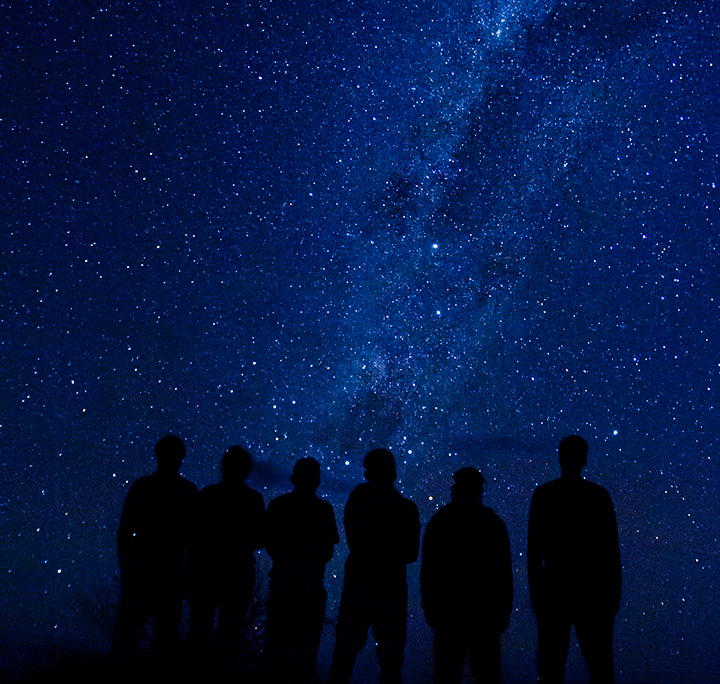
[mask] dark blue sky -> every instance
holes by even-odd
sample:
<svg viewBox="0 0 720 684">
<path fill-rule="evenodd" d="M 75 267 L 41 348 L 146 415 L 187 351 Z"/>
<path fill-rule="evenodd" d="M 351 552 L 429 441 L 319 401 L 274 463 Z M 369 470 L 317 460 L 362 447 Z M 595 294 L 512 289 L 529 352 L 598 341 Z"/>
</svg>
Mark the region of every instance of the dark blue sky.
<svg viewBox="0 0 720 684">
<path fill-rule="evenodd" d="M 562 435 L 579 431 L 591 444 L 587 476 L 610 489 L 618 511 L 626 593 L 616 632 L 619 681 L 706 682 L 718 671 L 718 395 L 720 375 L 718 233 L 718 20 L 716 3 L 650 0 L 469 2 L 244 3 L 23 3 L 3 9 L 0 121 L 2 232 L 0 478 L 0 621 L 21 646 L 4 658 L 15 668 L 32 642 L 104 643 L 76 613 L 76 596 L 115 573 L 114 532 L 128 483 L 152 469 L 152 444 L 174 430 L 189 444 L 184 473 L 202 486 L 215 480 L 221 452 L 231 443 L 246 444 L 259 464 L 252 478 L 267 500 L 284 489 L 295 458 L 315 455 L 327 470 L 323 489 L 339 515 L 369 447 L 388 446 L 398 457 L 401 489 L 418 503 L 425 521 L 448 495 L 451 472 L 460 465 L 477 465 L 490 479 L 486 501 L 509 524 L 517 581 L 516 613 L 504 644 L 511 676 L 526 677 L 534 673 L 534 629 L 525 585 L 524 552 L 528 500 L 535 484 L 556 477 L 555 448 Z M 408 667 L 420 667 L 422 652 L 410 645 Z M 338 573 L 347 548 L 341 542 L 335 563 Z M 340 585 L 330 574 L 331 598 Z"/>
</svg>

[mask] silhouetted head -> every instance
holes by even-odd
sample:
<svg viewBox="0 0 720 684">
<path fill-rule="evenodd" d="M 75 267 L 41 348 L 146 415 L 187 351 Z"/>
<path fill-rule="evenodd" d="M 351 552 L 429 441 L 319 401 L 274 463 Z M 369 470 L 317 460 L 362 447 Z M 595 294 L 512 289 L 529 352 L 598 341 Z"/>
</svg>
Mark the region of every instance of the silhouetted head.
<svg viewBox="0 0 720 684">
<path fill-rule="evenodd" d="M 320 464 L 314 457 L 306 457 L 299 460 L 295 463 L 291 477 L 291 482 L 297 491 L 314 493 L 317 489 L 320 483 Z"/>
<path fill-rule="evenodd" d="M 223 481 L 230 482 L 240 482 L 244 481 L 250 472 L 252 465 L 251 456 L 248 451 L 239 446 L 231 446 L 224 454 L 221 465 Z"/>
<path fill-rule="evenodd" d="M 384 486 L 391 486 L 396 478 L 396 471 L 395 460 L 391 452 L 386 449 L 376 449 L 369 452 L 364 459 L 365 478 L 369 483 Z"/>
<path fill-rule="evenodd" d="M 185 444 L 178 436 L 171 434 L 160 439 L 155 446 L 155 455 L 157 462 L 159 471 L 170 473 L 177 473 L 179 469 L 186 452 Z"/>
<path fill-rule="evenodd" d="M 471 467 L 463 467 L 453 474 L 454 483 L 452 487 L 452 494 L 453 500 L 464 501 L 477 501 L 482 495 L 484 488 L 485 479 L 478 469 Z"/>
<path fill-rule="evenodd" d="M 571 435 L 562 439 L 559 445 L 559 460 L 562 474 L 570 476 L 579 476 L 587 463 L 588 444 L 580 435 Z"/>
</svg>

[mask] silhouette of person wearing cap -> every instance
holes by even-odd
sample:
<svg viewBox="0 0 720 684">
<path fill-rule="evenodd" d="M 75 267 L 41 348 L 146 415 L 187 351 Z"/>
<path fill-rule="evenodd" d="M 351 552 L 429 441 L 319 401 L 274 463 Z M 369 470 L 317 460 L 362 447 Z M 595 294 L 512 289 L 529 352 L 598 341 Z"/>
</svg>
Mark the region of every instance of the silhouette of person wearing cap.
<svg viewBox="0 0 720 684">
<path fill-rule="evenodd" d="M 407 589 L 406 566 L 418 559 L 420 526 L 418 509 L 415 504 L 401 495 L 393 486 L 396 476 L 395 459 L 387 449 L 377 449 L 368 453 L 364 462 L 366 483 L 358 485 L 351 494 L 345 508 L 344 523 L 349 552 L 345 567 L 344 583 L 336 629 L 336 640 L 327 684 L 349 684 L 357 655 L 365 644 L 370 626 L 376 642 L 381 684 L 400 684 L 407 630 Z"/>
<path fill-rule="evenodd" d="M 181 617 L 183 601 L 184 562 L 191 508 L 198 494 L 197 487 L 178 473 L 186 451 L 183 441 L 175 435 L 167 435 L 158 441 L 155 447 L 157 471 L 134 482 L 128 493 L 123 507 L 117 537 L 117 549 L 121 573 L 122 593 L 111 648 L 111 659 L 118 667 L 127 667 L 134 657 L 147 621 L 152 618 L 152 648 L 159 665 L 170 666 L 178 656 L 178 629 Z"/>
<path fill-rule="evenodd" d="M 217 660 L 221 677 L 230 677 L 234 670 L 238 640 L 255 587 L 255 552 L 263 547 L 263 532 L 265 508 L 261 494 L 244 483 L 252 467 L 250 453 L 238 446 L 231 446 L 222 458 L 222 481 L 204 488 L 200 493 L 193 513 L 187 558 L 190 607 L 190 648 L 196 675 L 202 674 L 208 663 L 212 631 L 217 612 Z"/>
<path fill-rule="evenodd" d="M 266 514 L 266 549 L 273 561 L 270 578 L 264 651 L 263 655 L 265 680 L 268 684 L 310 684 L 315 673 L 318 649 L 325 616 L 327 593 L 323 584 L 326 563 L 331 559 L 335 545 L 339 540 L 333 508 L 328 502 L 317 497 L 316 491 L 320 483 L 320 465 L 316 459 L 309 457 L 296 461 L 291 478 L 294 490 L 271 501 Z"/>
<path fill-rule="evenodd" d="M 609 684 L 614 682 L 613 665 L 613 636 L 614 618 L 619 609 L 621 593 L 621 567 L 616 518 L 612 500 L 606 489 L 582 478 L 582 470 L 587 462 L 588 445 L 581 436 L 571 435 L 563 439 L 559 446 L 560 478 L 537 487 L 532 498 L 529 520 L 527 559 L 531 598 L 537 621 L 539 681 L 543 684 L 563 684 L 570 634 L 573 626 L 587 666 L 591 684 Z"/>
<path fill-rule="evenodd" d="M 422 604 L 428 624 L 432 627 L 435 637 L 435 684 L 459 684 L 462 678 L 464 663 L 467 654 L 474 681 L 499 684 L 501 680 L 500 635 L 508 626 L 513 598 L 510 544 L 505 524 L 493 511 L 481 503 L 485 479 L 477 469 L 465 466 L 453 474 L 452 501 L 439 509 L 429 522 L 423 540 L 421 575 Z"/>
</svg>

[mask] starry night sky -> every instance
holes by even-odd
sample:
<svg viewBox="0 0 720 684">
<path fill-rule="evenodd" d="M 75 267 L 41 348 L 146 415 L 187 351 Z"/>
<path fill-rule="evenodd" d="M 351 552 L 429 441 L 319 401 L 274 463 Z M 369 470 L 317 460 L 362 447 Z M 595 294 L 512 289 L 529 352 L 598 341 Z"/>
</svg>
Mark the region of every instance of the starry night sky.
<svg viewBox="0 0 720 684">
<path fill-rule="evenodd" d="M 114 536 L 128 483 L 154 469 L 152 446 L 164 433 L 177 432 L 189 445 L 183 473 L 201 486 L 217 481 L 220 455 L 232 443 L 244 444 L 257 459 L 250 481 L 269 500 L 286 489 L 293 460 L 311 454 L 326 468 L 320 492 L 334 504 L 338 519 L 369 447 L 388 446 L 398 459 L 399 488 L 419 505 L 423 522 L 448 498 L 452 470 L 467 463 L 481 468 L 489 480 L 485 500 L 509 525 L 516 575 L 516 611 L 503 643 L 508 678 L 534 677 L 534 625 L 526 583 L 524 551 L 530 495 L 538 483 L 557 477 L 556 446 L 564 434 L 580 432 L 591 444 L 586 476 L 610 489 L 617 510 L 624 568 L 624 598 L 616 629 L 616 668 L 619 682 L 708 682 L 720 667 L 719 483 L 720 273 L 718 266 L 718 6 L 707 0 L 320 1 L 64 3 L 31 1 L 2 7 L 0 75 L 0 205 L 2 217 L 0 419 L 0 629 L 7 636 L 0 667 L 19 672 L 47 644 L 108 644 L 81 607 L 83 597 L 111 586 L 116 567 Z M 411 684 L 427 666 L 429 639 L 414 592 L 406 667 Z M 346 546 L 342 541 L 327 575 L 331 599 L 338 597 Z M 567 672 L 582 679 L 584 667 L 574 652 Z"/>
</svg>

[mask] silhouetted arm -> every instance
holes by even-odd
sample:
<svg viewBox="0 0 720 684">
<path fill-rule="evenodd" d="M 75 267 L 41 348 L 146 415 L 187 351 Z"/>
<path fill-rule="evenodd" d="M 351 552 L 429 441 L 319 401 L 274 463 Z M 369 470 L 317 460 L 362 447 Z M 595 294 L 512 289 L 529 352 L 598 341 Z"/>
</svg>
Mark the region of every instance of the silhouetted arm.
<svg viewBox="0 0 720 684">
<path fill-rule="evenodd" d="M 513 605 L 513 590 L 512 561 L 509 537 L 505 524 L 500 520 L 500 544 L 499 555 L 500 569 L 501 613 L 501 622 L 500 629 L 504 632 L 508 627 Z"/>
<path fill-rule="evenodd" d="M 324 517 L 323 524 L 323 535 L 318 541 L 318 554 L 320 559 L 323 564 L 329 562 L 333 555 L 335 544 L 339 542 L 339 537 L 336 524 L 334 512 L 331 504 L 324 502 L 326 504 L 323 508 Z"/>
<path fill-rule="evenodd" d="M 613 610 L 613 614 L 617 614 L 620 606 L 622 587 L 622 571 L 616 515 L 612 501 L 608 495 L 609 509 L 607 515 L 608 519 L 609 551 L 610 595 L 611 606 Z"/>
<path fill-rule="evenodd" d="M 351 494 L 345 506 L 343 520 L 346 539 L 350 552 L 364 558 L 372 557 L 377 554 L 380 541 L 377 525 L 377 515 L 372 499 L 367 499 L 355 493 L 367 487 L 367 485 L 360 485 Z"/>
<path fill-rule="evenodd" d="M 121 573 L 127 572 L 130 568 L 133 558 L 133 552 L 137 545 L 138 541 L 136 537 L 139 524 L 142 514 L 138 499 L 138 489 L 135 482 L 129 490 L 124 503 L 119 524 L 117 536 L 117 549 L 118 557 Z"/>
<path fill-rule="evenodd" d="M 351 495 L 344 508 L 343 523 L 347 545 L 351 553 L 355 550 L 359 550 L 362 545 L 363 538 L 359 512 L 357 504 Z"/>
<path fill-rule="evenodd" d="M 265 535 L 266 531 L 265 520 L 265 507 L 262 495 L 258 492 L 253 492 L 255 494 L 250 513 L 248 539 L 251 550 L 261 550 L 265 545 Z"/>
<path fill-rule="evenodd" d="M 413 502 L 407 501 L 407 518 L 406 543 L 404 558 L 405 564 L 413 563 L 418 559 L 420 547 L 420 541 L 421 525 L 419 519 L 419 512 L 417 507 Z"/>
<path fill-rule="evenodd" d="M 527 560 L 528 578 L 532 604 L 536 614 L 540 606 L 541 594 L 541 576 L 543 564 L 543 553 L 542 506 L 537 490 L 533 494 L 531 502 L 528 527 Z"/>
<path fill-rule="evenodd" d="M 427 623 L 432 627 L 436 624 L 438 616 L 439 600 L 438 586 L 442 579 L 440 575 L 441 565 L 443 561 L 439 547 L 438 527 L 436 518 L 433 516 L 428 523 L 425 532 L 422 545 L 423 549 L 420 576 L 421 594 L 421 603 Z"/>
<path fill-rule="evenodd" d="M 264 538 L 266 551 L 273 561 L 277 561 L 280 551 L 280 545 L 278 542 L 278 524 L 276 511 L 277 505 L 275 501 L 271 501 L 266 510 L 264 520 Z"/>
</svg>

